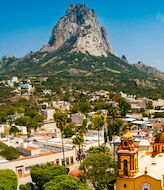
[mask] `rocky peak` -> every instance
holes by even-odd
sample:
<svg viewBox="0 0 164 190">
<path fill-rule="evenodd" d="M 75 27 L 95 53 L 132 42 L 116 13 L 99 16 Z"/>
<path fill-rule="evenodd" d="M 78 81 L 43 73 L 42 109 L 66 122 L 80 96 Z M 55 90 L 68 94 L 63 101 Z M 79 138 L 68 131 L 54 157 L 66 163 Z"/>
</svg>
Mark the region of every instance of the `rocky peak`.
<svg viewBox="0 0 164 190">
<path fill-rule="evenodd" d="M 141 71 L 148 74 L 153 76 L 157 78 L 159 78 L 163 80 L 164 80 L 164 73 L 159 70 L 156 68 L 152 66 L 146 65 L 148 64 L 144 64 L 144 63 L 140 61 L 137 63 L 133 65 L 135 66 Z"/>
<path fill-rule="evenodd" d="M 124 54 L 123 54 L 121 58 L 122 60 L 128 63 L 128 60 Z"/>
<path fill-rule="evenodd" d="M 109 52 L 110 53 L 115 54 L 111 46 L 105 29 L 102 25 L 102 28 L 99 23 L 97 18 L 96 13 L 93 9 L 89 9 L 86 5 L 82 4 L 78 4 L 78 5 L 71 4 L 68 8 L 66 12 L 65 16 L 61 17 L 59 21 L 55 26 L 53 29 L 51 37 L 47 45 L 44 46 L 41 51 L 55 51 L 68 48 L 71 49 L 71 52 L 75 51 L 84 53 L 88 53 L 92 55 L 99 56 L 103 56 L 101 55 L 107 56 Z"/>
<path fill-rule="evenodd" d="M 0 68 L 1 68 L 6 65 L 12 63 L 17 60 L 19 59 L 15 56 L 3 56 L 0 60 Z"/>
</svg>

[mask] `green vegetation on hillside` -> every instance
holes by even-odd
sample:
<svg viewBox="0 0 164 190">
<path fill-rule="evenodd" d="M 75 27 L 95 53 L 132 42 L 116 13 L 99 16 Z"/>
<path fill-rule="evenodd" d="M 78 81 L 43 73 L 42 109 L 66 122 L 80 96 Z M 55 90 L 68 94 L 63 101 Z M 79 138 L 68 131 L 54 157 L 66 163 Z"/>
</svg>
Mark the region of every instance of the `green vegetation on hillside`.
<svg viewBox="0 0 164 190">
<path fill-rule="evenodd" d="M 62 87 L 66 89 L 70 88 L 74 88 L 88 90 L 97 90 L 104 89 L 112 91 L 123 91 L 129 94 L 135 94 L 139 96 L 156 97 L 164 97 L 164 81 L 156 78 L 151 75 L 148 75 L 142 72 L 136 67 L 111 54 L 107 57 L 98 57 L 84 54 L 80 53 L 68 53 L 68 51 L 63 51 L 54 53 L 38 52 L 32 53 L 16 62 L 11 65 L 5 67 L 0 70 L 0 73 L 7 73 L 8 75 L 25 76 L 48 76 L 48 80 L 46 82 L 42 82 L 42 87 L 50 88 L 54 91 L 59 91 L 59 88 Z"/>
</svg>

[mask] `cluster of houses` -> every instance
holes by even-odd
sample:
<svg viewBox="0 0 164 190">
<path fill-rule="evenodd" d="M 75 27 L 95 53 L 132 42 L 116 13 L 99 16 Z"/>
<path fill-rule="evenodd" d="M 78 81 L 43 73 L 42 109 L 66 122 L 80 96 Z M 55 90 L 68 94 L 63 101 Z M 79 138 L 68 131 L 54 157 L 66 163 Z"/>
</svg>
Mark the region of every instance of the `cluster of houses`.
<svg viewBox="0 0 164 190">
<path fill-rule="evenodd" d="M 29 83 L 31 83 L 30 80 L 28 80 L 25 82 L 20 81 L 18 78 L 19 77 L 12 77 L 12 79 L 10 80 L 2 81 L 5 85 L 5 86 L 13 88 L 15 84 L 18 84 L 18 88 L 16 89 L 21 90 L 27 90 L 29 92 L 34 91 L 34 89 L 32 85 Z"/>
<path fill-rule="evenodd" d="M 54 120 L 54 113 L 58 110 L 68 113 L 68 118 L 78 126 L 82 124 L 84 119 L 87 119 L 88 125 L 92 125 L 92 119 L 97 113 L 95 112 L 91 112 L 86 115 L 79 112 L 74 114 L 69 113 L 72 106 L 70 102 L 64 101 L 51 101 L 49 102 L 44 102 L 38 105 L 40 112 L 44 117 L 44 121 L 41 126 L 37 131 L 33 131 L 30 137 L 27 134 L 27 130 L 26 126 L 16 126 L 20 131 L 18 136 L 14 137 L 9 135 L 4 138 L 0 137 L 0 142 L 6 143 L 7 145 L 15 147 L 21 154 L 21 155 L 18 159 L 10 161 L 0 158 L 0 169 L 11 169 L 16 172 L 20 184 L 26 183 L 31 181 L 30 173 L 31 167 L 37 164 L 42 165 L 48 162 L 53 163 L 57 163 L 63 165 L 64 161 L 62 152 L 61 133 L 59 129 L 58 129 Z M 154 113 L 164 113 L 164 100 L 152 100 L 152 108 L 147 110 L 147 104 L 150 100 L 146 98 L 138 98 L 132 95 L 130 96 L 122 92 L 115 94 L 112 101 L 110 98 L 110 91 L 101 90 L 92 93 L 88 93 L 91 103 L 101 98 L 103 99 L 104 103 L 111 104 L 116 107 L 118 106 L 118 98 L 124 98 L 130 104 L 131 110 L 125 117 L 119 117 L 124 121 L 124 125 L 129 125 L 130 131 L 127 135 L 123 136 L 123 132 L 118 136 L 113 137 L 112 141 L 108 141 L 107 146 L 109 146 L 114 157 L 118 163 L 121 162 L 120 167 L 122 168 L 119 171 L 121 176 L 123 171 L 127 174 L 127 172 L 122 169 L 124 160 L 120 161 L 120 156 L 126 149 L 122 143 L 128 139 L 136 145 L 132 147 L 125 153 L 134 149 L 139 152 L 139 155 L 150 154 L 154 151 L 155 135 L 159 133 L 163 130 L 163 126 L 164 118 L 155 118 Z M 78 160 L 78 150 L 72 142 L 74 136 L 69 138 L 64 138 L 65 159 L 66 165 L 71 168 L 77 164 Z M 90 129 L 85 137 L 84 136 L 85 141 L 83 149 L 84 153 L 92 146 L 98 146 L 98 131 L 96 130 Z M 20 89 L 27 89 L 34 88 L 28 83 L 24 84 L 15 77 L 13 77 L 11 81 L 6 82 L 7 85 L 18 83 Z M 9 129 L 13 127 L 8 124 L 2 124 L 0 127 L 0 134 L 8 134 Z M 99 133 L 100 137 L 100 144 L 104 143 L 104 130 L 107 126 L 106 121 Z M 101 114 L 105 116 L 104 122 L 108 116 L 108 109 L 102 109 Z M 151 117 L 145 117 L 142 112 L 132 111 L 133 110 L 140 110 L 143 109 Z M 52 93 L 50 89 L 46 89 L 42 92 L 46 95 Z M 129 182 L 123 186 L 117 189 L 128 189 L 127 186 L 131 182 Z M 23 115 L 11 115 L 12 118 L 15 119 Z M 74 97 L 71 95 L 71 101 L 74 101 Z M 79 92 L 79 93 L 88 94 L 85 92 Z M 137 173 L 137 168 L 135 168 L 135 173 Z M 120 182 L 123 178 L 119 178 Z M 132 174 L 127 175 L 132 175 L 134 170 L 133 169 Z"/>
</svg>

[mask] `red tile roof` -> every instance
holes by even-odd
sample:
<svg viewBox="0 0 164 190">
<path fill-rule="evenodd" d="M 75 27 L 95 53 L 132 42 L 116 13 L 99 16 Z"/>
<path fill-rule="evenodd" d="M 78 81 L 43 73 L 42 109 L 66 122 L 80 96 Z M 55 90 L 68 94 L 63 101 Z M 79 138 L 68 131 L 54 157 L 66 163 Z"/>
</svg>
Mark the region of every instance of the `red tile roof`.
<svg viewBox="0 0 164 190">
<path fill-rule="evenodd" d="M 20 160 L 32 158 L 43 156 L 54 154 L 53 152 L 49 152 L 41 154 L 40 154 L 29 156 L 19 158 L 16 160 Z"/>
<path fill-rule="evenodd" d="M 23 149 L 30 150 L 34 150 L 39 149 L 39 148 L 28 146 L 25 148 Z"/>
</svg>

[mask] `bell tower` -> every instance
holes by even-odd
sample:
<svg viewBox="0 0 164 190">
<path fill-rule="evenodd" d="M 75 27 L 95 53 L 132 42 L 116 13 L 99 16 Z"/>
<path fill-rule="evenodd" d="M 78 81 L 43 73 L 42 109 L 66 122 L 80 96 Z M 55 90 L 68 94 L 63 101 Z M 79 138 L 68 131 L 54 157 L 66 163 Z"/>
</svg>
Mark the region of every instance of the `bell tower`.
<svg viewBox="0 0 164 190">
<path fill-rule="evenodd" d="M 118 150 L 117 152 L 118 156 L 118 175 L 121 176 L 126 176 L 131 177 L 135 176 L 135 175 L 138 171 L 138 149 L 134 143 L 134 137 L 131 135 L 129 130 L 126 130 L 126 132 L 121 138 L 121 145 Z"/>
</svg>

